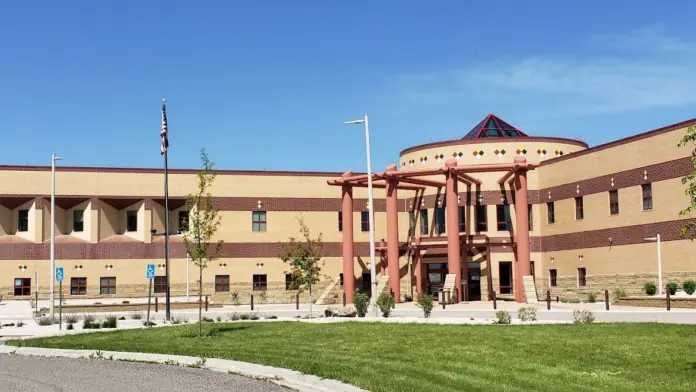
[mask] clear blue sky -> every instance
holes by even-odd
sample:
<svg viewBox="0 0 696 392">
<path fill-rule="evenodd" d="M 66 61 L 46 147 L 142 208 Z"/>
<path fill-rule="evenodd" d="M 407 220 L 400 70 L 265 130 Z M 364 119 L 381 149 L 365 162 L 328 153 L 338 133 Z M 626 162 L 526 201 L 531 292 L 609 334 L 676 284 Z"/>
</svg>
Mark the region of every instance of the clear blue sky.
<svg viewBox="0 0 696 392">
<path fill-rule="evenodd" d="M 199 167 L 198 150 L 206 146 L 218 168 L 285 170 L 364 170 L 364 139 L 360 126 L 344 126 L 341 122 L 370 114 L 375 171 L 397 161 L 400 150 L 412 145 L 461 137 L 490 111 L 530 134 L 569 137 L 584 136 L 592 145 L 696 117 L 696 41 L 692 32 L 696 2 L 678 1 L 639 4 L 634 1 L 497 1 L 493 2 L 392 0 L 372 1 L 277 0 L 273 1 L 165 1 L 5 0 L 0 6 L 0 104 L 1 164 L 49 164 L 53 152 L 68 158 L 60 164 L 82 166 L 161 167 L 159 151 L 160 98 L 167 97 L 170 129 L 170 167 Z"/>
</svg>

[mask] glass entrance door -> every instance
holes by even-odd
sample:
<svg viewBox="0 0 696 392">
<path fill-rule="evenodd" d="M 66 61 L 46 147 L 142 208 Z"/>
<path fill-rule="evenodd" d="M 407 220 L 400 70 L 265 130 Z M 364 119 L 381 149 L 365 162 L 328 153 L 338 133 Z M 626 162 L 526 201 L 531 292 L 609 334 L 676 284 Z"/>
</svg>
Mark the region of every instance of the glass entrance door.
<svg viewBox="0 0 696 392">
<path fill-rule="evenodd" d="M 500 294 L 513 294 L 513 271 L 512 262 L 506 261 L 499 263 L 499 280 Z"/>
<path fill-rule="evenodd" d="M 468 286 L 468 301 L 481 301 L 481 271 L 479 263 L 469 263 L 468 268 Z"/>
<path fill-rule="evenodd" d="M 428 291 L 432 296 L 437 297 L 438 293 L 442 290 L 445 280 L 445 278 L 448 272 L 447 265 L 446 263 L 431 263 L 427 264 L 428 276 Z"/>
</svg>

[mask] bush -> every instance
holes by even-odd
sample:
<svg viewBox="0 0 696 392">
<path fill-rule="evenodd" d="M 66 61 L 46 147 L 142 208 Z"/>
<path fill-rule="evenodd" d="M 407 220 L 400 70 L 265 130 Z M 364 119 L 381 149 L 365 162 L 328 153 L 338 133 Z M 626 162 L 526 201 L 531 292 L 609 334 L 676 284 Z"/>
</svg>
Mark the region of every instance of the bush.
<svg viewBox="0 0 696 392">
<path fill-rule="evenodd" d="M 127 300 L 125 300 L 121 302 L 123 303 L 121 304 L 129 304 L 131 303 Z"/>
<path fill-rule="evenodd" d="M 260 318 L 259 314 L 257 313 L 253 313 L 251 314 L 249 319 L 252 320 L 259 320 Z"/>
<path fill-rule="evenodd" d="M 182 316 L 183 317 L 172 317 L 170 321 L 171 323 L 171 324 L 175 325 L 183 323 L 187 323 L 188 321 L 186 317 Z"/>
<path fill-rule="evenodd" d="M 496 312 L 496 319 L 493 324 L 497 324 L 506 325 L 511 324 L 511 315 L 506 311 L 501 310 Z"/>
<path fill-rule="evenodd" d="M 66 327 L 67 330 L 73 330 L 74 328 L 74 327 L 73 323 L 68 323 Z"/>
<path fill-rule="evenodd" d="M 669 282 L 668 284 L 667 282 L 666 288 L 670 295 L 675 295 L 678 288 L 678 287 L 677 283 L 673 282 Z"/>
<path fill-rule="evenodd" d="M 647 294 L 645 295 L 651 296 L 656 294 L 657 290 L 657 288 L 655 284 L 651 282 L 647 282 L 644 284 L 643 291 Z"/>
<path fill-rule="evenodd" d="M 85 314 L 82 316 L 82 320 L 85 322 L 90 323 L 94 323 L 96 320 L 96 316 L 92 314 Z"/>
<path fill-rule="evenodd" d="M 240 315 L 240 319 L 243 320 L 248 320 L 250 319 L 250 315 L 248 313 L 244 313 Z"/>
<path fill-rule="evenodd" d="M 623 287 L 619 287 L 614 289 L 614 298 L 617 299 L 622 299 L 627 297 L 627 295 L 625 290 Z"/>
<path fill-rule="evenodd" d="M 587 296 L 587 301 L 590 303 L 596 303 L 596 298 L 594 294 L 595 293 L 589 293 Z"/>
<path fill-rule="evenodd" d="M 409 295 L 405 295 L 404 298 L 404 302 L 413 302 L 413 297 Z"/>
<path fill-rule="evenodd" d="M 683 284 L 683 288 L 685 292 L 689 295 L 692 295 L 695 291 L 696 293 L 696 281 L 692 280 L 686 280 Z"/>
<path fill-rule="evenodd" d="M 147 320 L 143 320 L 142 322 L 143 326 L 156 326 L 157 324 L 155 322 L 151 321 L 149 321 L 149 324 Z"/>
<path fill-rule="evenodd" d="M 237 292 L 233 292 L 230 294 L 231 304 L 235 306 L 239 306 L 241 302 L 240 294 Z"/>
<path fill-rule="evenodd" d="M 537 308 L 530 306 L 526 306 L 528 307 L 520 307 L 518 310 L 518 317 L 521 321 L 525 322 L 526 321 L 537 321 Z"/>
<path fill-rule="evenodd" d="M 101 324 L 100 323 L 95 321 L 91 321 L 87 319 L 83 320 L 83 329 L 99 329 L 101 328 Z"/>
<path fill-rule="evenodd" d="M 102 322 L 102 328 L 117 328 L 118 321 L 118 317 L 113 315 L 107 315 L 103 321 Z"/>
<path fill-rule="evenodd" d="M 144 316 L 142 312 L 137 312 L 131 312 L 129 315 L 130 318 L 134 320 L 139 320 L 143 319 Z"/>
<path fill-rule="evenodd" d="M 354 305 L 357 311 L 358 317 L 364 317 L 367 313 L 369 305 L 370 298 L 367 294 L 358 292 L 354 296 Z"/>
<path fill-rule="evenodd" d="M 240 319 L 240 315 L 238 313 L 234 312 L 227 314 L 227 319 L 230 321 L 236 321 Z"/>
<path fill-rule="evenodd" d="M 26 324 L 22 321 L 18 321 L 15 323 L 16 327 L 22 327 Z"/>
<path fill-rule="evenodd" d="M 427 293 L 419 293 L 416 297 L 416 305 L 422 309 L 424 314 L 424 318 L 429 318 L 431 314 L 432 310 L 434 306 L 434 302 L 432 296 Z"/>
<path fill-rule="evenodd" d="M 573 320 L 575 324 L 589 324 L 595 321 L 594 313 L 589 310 L 585 309 L 575 309 L 573 312 Z"/>
<path fill-rule="evenodd" d="M 44 317 L 40 317 L 37 321 L 37 324 L 40 326 L 47 326 L 55 324 L 56 322 L 55 320 L 49 317 L 45 316 L 42 316 Z"/>
<path fill-rule="evenodd" d="M 395 300 L 390 294 L 383 292 L 378 296 L 377 305 L 382 313 L 383 317 L 388 318 L 395 304 Z"/>
<path fill-rule="evenodd" d="M 69 324 L 73 324 L 78 322 L 80 318 L 78 315 L 74 314 L 66 314 L 64 317 L 65 322 Z"/>
</svg>

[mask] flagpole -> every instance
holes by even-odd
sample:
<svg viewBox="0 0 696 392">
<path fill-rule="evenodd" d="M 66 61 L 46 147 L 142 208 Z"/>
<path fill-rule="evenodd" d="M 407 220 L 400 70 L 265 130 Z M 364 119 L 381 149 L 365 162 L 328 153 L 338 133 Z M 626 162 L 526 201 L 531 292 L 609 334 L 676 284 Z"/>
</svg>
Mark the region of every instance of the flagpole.
<svg viewBox="0 0 696 392">
<path fill-rule="evenodd" d="M 165 317 L 167 321 L 171 321 L 170 288 L 170 279 L 169 240 L 169 213 L 168 186 L 168 146 L 165 147 L 163 156 L 164 160 L 164 192 L 165 214 L 164 230 L 165 232 L 165 271 L 166 291 L 165 295 L 166 299 L 165 306 Z M 162 98 L 163 109 L 166 115 L 166 99 Z M 168 128 L 167 130 L 167 140 L 168 138 Z"/>
</svg>

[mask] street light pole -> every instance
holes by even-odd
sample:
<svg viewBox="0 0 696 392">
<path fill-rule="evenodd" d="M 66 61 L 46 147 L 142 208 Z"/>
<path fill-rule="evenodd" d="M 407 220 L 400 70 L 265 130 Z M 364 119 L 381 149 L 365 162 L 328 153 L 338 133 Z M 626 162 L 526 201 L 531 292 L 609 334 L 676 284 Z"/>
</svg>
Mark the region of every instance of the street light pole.
<svg viewBox="0 0 696 392">
<path fill-rule="evenodd" d="M 55 168 L 55 164 L 57 160 L 61 160 L 62 158 L 52 154 L 51 161 L 51 203 L 50 212 L 51 216 L 50 237 L 50 277 L 51 275 L 50 283 L 50 316 L 52 320 L 54 319 L 55 297 L 55 243 Z"/>
<path fill-rule="evenodd" d="M 377 308 L 376 304 L 377 288 L 375 254 L 374 212 L 373 203 L 373 186 L 372 179 L 371 156 L 369 121 L 366 113 L 362 120 L 347 121 L 345 124 L 364 124 L 366 147 L 367 167 L 368 189 L 368 200 L 369 232 L 370 265 L 371 285 L 371 301 L 373 305 L 376 317 L 377 315 Z"/>
<path fill-rule="evenodd" d="M 662 269 L 661 246 L 661 236 L 662 235 L 658 234 L 654 237 L 646 238 L 644 239 L 648 241 L 652 241 L 656 242 L 657 246 L 657 258 L 658 278 L 658 295 L 662 295 L 663 286 L 662 285 Z"/>
</svg>

